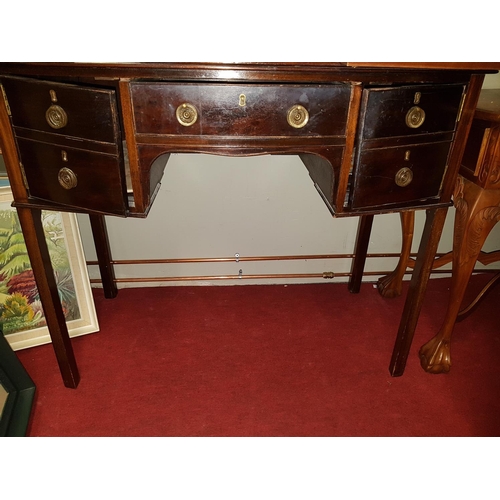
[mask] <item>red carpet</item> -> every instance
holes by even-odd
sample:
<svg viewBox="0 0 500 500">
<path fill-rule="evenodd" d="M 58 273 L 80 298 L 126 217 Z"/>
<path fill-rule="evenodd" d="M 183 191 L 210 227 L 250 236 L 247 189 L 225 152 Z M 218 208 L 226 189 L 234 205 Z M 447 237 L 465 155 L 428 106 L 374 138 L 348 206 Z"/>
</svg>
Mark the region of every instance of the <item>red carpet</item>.
<svg viewBox="0 0 500 500">
<path fill-rule="evenodd" d="M 405 374 L 398 378 L 390 378 L 388 367 L 404 299 L 383 300 L 371 284 L 364 284 L 359 295 L 351 295 L 344 284 L 269 286 L 186 287 L 122 289 L 115 300 L 105 300 L 100 289 L 94 292 L 101 332 L 73 340 L 82 379 L 77 390 L 66 389 L 62 384 L 51 345 L 17 352 L 37 387 L 29 436 L 500 436 L 500 331 L 498 324 L 499 285 L 489 294 L 470 317 L 456 325 L 452 351 L 453 368 L 448 375 L 429 375 L 420 368 L 417 351 L 439 329 L 446 303 L 449 279 L 431 279 Z M 468 294 L 472 298 L 490 276 L 474 276 Z"/>
</svg>

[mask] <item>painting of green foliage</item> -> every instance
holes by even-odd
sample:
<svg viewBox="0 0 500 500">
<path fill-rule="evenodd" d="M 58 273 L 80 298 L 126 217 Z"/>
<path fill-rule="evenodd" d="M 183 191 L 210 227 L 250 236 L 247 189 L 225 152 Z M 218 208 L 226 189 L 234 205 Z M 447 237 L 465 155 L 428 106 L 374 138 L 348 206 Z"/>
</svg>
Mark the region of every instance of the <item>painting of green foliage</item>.
<svg viewBox="0 0 500 500">
<path fill-rule="evenodd" d="M 0 203 L 0 321 L 5 335 L 25 330 L 29 330 L 46 325 L 42 307 L 24 241 L 20 224 L 15 209 L 11 208 L 9 203 Z M 57 212 L 42 212 L 43 225 L 64 313 L 67 321 L 81 318 L 67 250 L 65 241 L 63 225 L 61 214 Z"/>
</svg>

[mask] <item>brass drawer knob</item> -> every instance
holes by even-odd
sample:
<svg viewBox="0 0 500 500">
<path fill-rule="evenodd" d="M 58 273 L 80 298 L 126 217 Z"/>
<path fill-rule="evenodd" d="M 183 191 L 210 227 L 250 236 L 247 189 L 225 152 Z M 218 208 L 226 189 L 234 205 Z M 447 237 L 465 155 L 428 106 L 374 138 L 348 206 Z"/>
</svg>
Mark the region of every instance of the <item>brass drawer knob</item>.
<svg viewBox="0 0 500 500">
<path fill-rule="evenodd" d="M 68 121 L 68 118 L 66 113 L 63 108 L 58 105 L 54 104 L 47 109 L 45 116 L 47 122 L 50 127 L 55 129 L 59 129 L 65 127 Z"/>
<path fill-rule="evenodd" d="M 403 168 L 402 168 L 396 173 L 395 178 L 395 182 L 398 186 L 402 187 L 406 187 L 407 186 L 412 182 L 413 178 L 413 173 L 410 168 L 406 167 Z"/>
<path fill-rule="evenodd" d="M 58 182 L 63 188 L 68 190 L 76 187 L 78 182 L 76 174 L 70 169 L 66 167 L 64 167 L 59 170 L 58 177 Z"/>
<path fill-rule="evenodd" d="M 294 128 L 300 128 L 304 127 L 307 123 L 309 119 L 309 114 L 306 108 L 300 105 L 295 105 L 291 108 L 290 108 L 287 114 L 287 118 L 288 124 Z"/>
<path fill-rule="evenodd" d="M 179 123 L 184 126 L 191 126 L 197 121 L 198 115 L 197 109 L 191 104 L 188 103 L 184 103 L 177 107 L 176 116 Z"/>
<path fill-rule="evenodd" d="M 413 128 L 415 129 L 420 127 L 424 123 L 425 119 L 425 113 L 423 109 L 417 106 L 414 106 L 408 111 L 405 120 L 406 124 L 409 128 Z"/>
</svg>

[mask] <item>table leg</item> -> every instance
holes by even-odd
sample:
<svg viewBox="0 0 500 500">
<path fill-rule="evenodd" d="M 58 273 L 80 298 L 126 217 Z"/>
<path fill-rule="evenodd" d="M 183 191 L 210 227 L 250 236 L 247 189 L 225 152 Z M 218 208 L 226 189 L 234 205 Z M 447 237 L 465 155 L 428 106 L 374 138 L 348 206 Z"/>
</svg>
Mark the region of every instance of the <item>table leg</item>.
<svg viewBox="0 0 500 500">
<path fill-rule="evenodd" d="M 60 299 L 41 220 L 41 211 L 37 209 L 23 208 L 17 208 L 18 216 L 23 232 L 25 242 L 36 282 L 46 321 L 49 330 L 58 364 L 66 387 L 77 388 L 80 378 Z"/>
<path fill-rule="evenodd" d="M 355 247 L 355 254 L 352 262 L 351 271 L 351 276 L 348 285 L 348 290 L 352 293 L 359 293 L 364 269 L 365 265 L 367 252 L 373 223 L 374 215 L 365 215 L 360 217 Z"/>
<path fill-rule="evenodd" d="M 415 212 L 413 211 L 400 212 L 402 231 L 402 247 L 399 261 L 395 269 L 389 274 L 380 278 L 377 283 L 377 287 L 380 295 L 386 298 L 393 298 L 401 295 L 403 278 L 408 267 L 409 262 L 414 231 Z"/>
<path fill-rule="evenodd" d="M 100 273 L 103 286 L 104 294 L 106 298 L 113 298 L 117 296 L 118 290 L 116 284 L 114 271 L 111 254 L 105 218 L 101 215 L 89 215 L 99 266 Z"/>
<path fill-rule="evenodd" d="M 389 369 L 392 376 L 399 376 L 403 374 L 424 298 L 425 292 L 444 224 L 447 212 L 447 207 L 430 209 L 426 210 L 426 220 L 413 273 L 408 292 L 391 360 Z"/>
<path fill-rule="evenodd" d="M 451 365 L 450 345 L 452 332 L 462 303 L 466 288 L 484 242 L 492 229 L 500 218 L 500 190 L 485 190 L 460 176 L 457 182 L 457 189 L 454 196 L 456 210 L 454 232 L 452 278 L 449 301 L 443 324 L 437 335 L 424 345 L 419 352 L 422 367 L 429 373 L 445 373 L 449 372 Z"/>
</svg>

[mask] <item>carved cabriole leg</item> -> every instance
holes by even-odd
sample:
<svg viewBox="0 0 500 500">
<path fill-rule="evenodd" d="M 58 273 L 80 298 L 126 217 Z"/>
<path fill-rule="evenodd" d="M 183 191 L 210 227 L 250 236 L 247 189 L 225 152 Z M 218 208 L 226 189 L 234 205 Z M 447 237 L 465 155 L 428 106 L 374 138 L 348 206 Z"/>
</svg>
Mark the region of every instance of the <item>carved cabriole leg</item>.
<svg viewBox="0 0 500 500">
<path fill-rule="evenodd" d="M 106 298 L 113 298 L 117 296 L 118 290 L 116 284 L 114 270 L 112 262 L 111 254 L 106 224 L 104 216 L 98 215 L 89 215 L 96 250 L 104 293 Z"/>
<path fill-rule="evenodd" d="M 460 309 L 467 285 L 479 254 L 487 236 L 500 218 L 500 190 L 484 190 L 475 184 L 459 176 L 454 196 L 454 202 L 456 209 L 454 232 L 452 278 L 449 301 L 443 324 L 438 334 L 423 346 L 419 352 L 421 364 L 425 371 L 432 373 L 448 373 L 451 367 L 450 348 L 451 335 Z"/>
<path fill-rule="evenodd" d="M 402 246 L 400 258 L 396 267 L 393 272 L 383 277 L 379 278 L 377 285 L 378 290 L 381 295 L 386 298 L 393 298 L 401 295 L 403 278 L 407 268 L 410 257 L 412 241 L 413 239 L 415 215 L 414 211 L 400 212 L 402 231 Z"/>
<path fill-rule="evenodd" d="M 35 278 L 47 325 L 49 330 L 57 360 L 65 386 L 71 388 L 76 388 L 80 379 L 60 300 L 47 246 L 41 218 L 41 211 L 36 209 L 22 208 L 17 208 L 18 215 L 21 225 L 28 253 Z"/>
<path fill-rule="evenodd" d="M 427 284 L 441 235 L 447 212 L 447 208 L 435 208 L 426 210 L 426 220 L 412 277 L 409 287 L 391 360 L 389 369 L 392 376 L 399 376 L 403 374 L 423 301 Z"/>
</svg>

